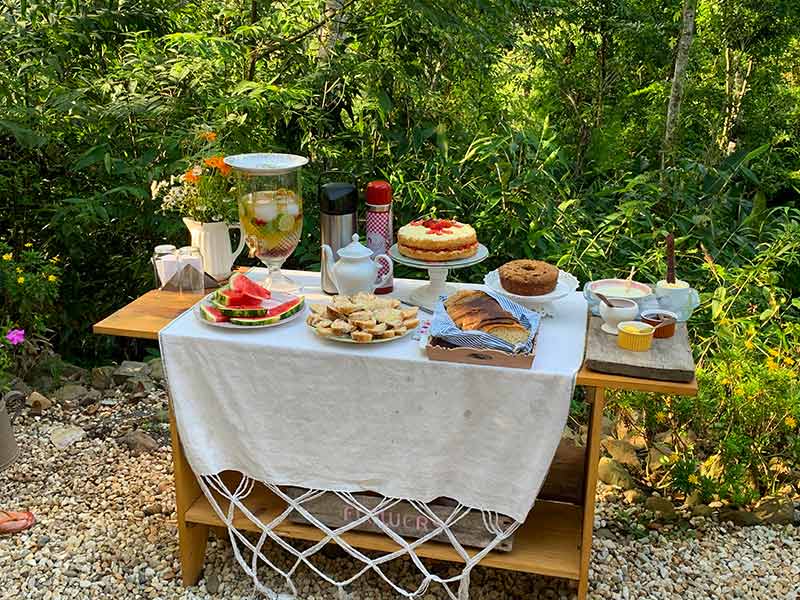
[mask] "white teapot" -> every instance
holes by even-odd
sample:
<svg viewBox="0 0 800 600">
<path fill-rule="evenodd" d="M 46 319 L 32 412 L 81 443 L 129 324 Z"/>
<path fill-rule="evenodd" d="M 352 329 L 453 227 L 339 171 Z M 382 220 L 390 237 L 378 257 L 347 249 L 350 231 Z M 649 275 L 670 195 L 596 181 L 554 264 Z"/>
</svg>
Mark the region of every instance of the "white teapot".
<svg viewBox="0 0 800 600">
<path fill-rule="evenodd" d="M 330 246 L 326 244 L 322 245 L 323 258 L 326 262 L 327 270 L 340 295 L 351 295 L 360 292 L 372 293 L 376 288 L 385 286 L 392 275 L 393 269 L 393 264 L 390 258 L 384 254 L 376 255 L 372 261 L 372 251 L 360 243 L 358 234 L 353 234 L 351 243 L 338 251 L 339 260 L 334 264 L 333 252 Z M 378 280 L 378 274 L 380 270 L 379 261 L 384 261 L 388 271 Z"/>
</svg>

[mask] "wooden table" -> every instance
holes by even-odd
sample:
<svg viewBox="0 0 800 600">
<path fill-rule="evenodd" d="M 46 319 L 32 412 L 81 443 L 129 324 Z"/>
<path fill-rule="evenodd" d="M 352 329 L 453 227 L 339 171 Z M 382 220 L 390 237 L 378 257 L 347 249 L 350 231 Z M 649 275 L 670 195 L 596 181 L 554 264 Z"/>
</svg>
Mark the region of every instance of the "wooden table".
<svg viewBox="0 0 800 600">
<path fill-rule="evenodd" d="M 576 384 L 584 387 L 591 408 L 585 449 L 577 449 L 566 444 L 560 446 L 536 503 L 526 521 L 516 534 L 512 552 L 489 552 L 480 565 L 570 579 L 578 582 L 578 599 L 585 600 L 588 588 L 588 576 L 593 527 L 603 408 L 607 388 L 679 395 L 696 395 L 697 382 L 677 383 L 598 373 L 584 367 L 578 372 Z M 171 409 L 170 416 L 182 580 L 187 587 L 196 583 L 202 571 L 209 528 L 224 526 L 203 494 L 183 453 Z M 202 297 L 155 290 L 147 293 L 94 325 L 94 333 L 156 340 L 161 329 Z M 269 522 L 285 508 L 284 502 L 263 487 L 255 490 L 248 499 L 248 506 L 262 522 Z M 349 543 L 359 548 L 388 552 L 397 550 L 398 546 L 381 533 L 353 532 L 341 536 Z M 322 539 L 323 533 L 313 526 L 284 522 L 274 530 L 284 537 L 314 541 Z M 463 562 L 450 545 L 429 541 L 415 550 L 419 556 L 455 562 Z M 251 521 L 243 517 L 236 522 L 243 529 L 256 529 Z M 223 510 L 228 505 L 219 498 Z"/>
</svg>

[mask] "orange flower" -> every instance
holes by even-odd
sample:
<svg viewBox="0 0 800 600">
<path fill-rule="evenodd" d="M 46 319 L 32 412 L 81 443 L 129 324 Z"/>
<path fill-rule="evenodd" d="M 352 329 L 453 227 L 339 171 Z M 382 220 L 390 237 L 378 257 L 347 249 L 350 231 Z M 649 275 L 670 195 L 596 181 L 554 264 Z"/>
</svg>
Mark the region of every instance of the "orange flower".
<svg viewBox="0 0 800 600">
<path fill-rule="evenodd" d="M 209 132 L 201 132 L 200 137 L 206 141 L 211 142 L 216 141 L 217 137 L 216 133 L 212 131 L 207 131 Z"/>
<path fill-rule="evenodd" d="M 204 163 L 208 166 L 219 170 L 222 175 L 226 176 L 230 173 L 231 169 L 228 165 L 224 163 L 224 155 L 216 155 L 218 156 L 213 156 L 204 160 Z"/>
<path fill-rule="evenodd" d="M 191 168 L 185 172 L 184 177 L 185 181 L 193 184 L 198 182 L 200 176 L 195 172 L 195 168 Z"/>
</svg>

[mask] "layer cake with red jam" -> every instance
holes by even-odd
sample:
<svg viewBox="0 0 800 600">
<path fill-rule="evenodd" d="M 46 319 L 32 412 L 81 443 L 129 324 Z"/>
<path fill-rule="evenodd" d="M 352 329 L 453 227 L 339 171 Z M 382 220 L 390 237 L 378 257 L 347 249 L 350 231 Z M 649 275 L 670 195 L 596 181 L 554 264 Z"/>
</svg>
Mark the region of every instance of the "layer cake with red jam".
<svg viewBox="0 0 800 600">
<path fill-rule="evenodd" d="M 422 261 L 433 262 L 447 261 L 468 258 L 475 255 L 478 249 L 478 243 L 476 233 L 472 226 L 455 220 L 441 219 L 426 219 L 414 221 L 400 228 L 397 235 L 398 241 L 398 250 L 402 255 Z"/>
</svg>

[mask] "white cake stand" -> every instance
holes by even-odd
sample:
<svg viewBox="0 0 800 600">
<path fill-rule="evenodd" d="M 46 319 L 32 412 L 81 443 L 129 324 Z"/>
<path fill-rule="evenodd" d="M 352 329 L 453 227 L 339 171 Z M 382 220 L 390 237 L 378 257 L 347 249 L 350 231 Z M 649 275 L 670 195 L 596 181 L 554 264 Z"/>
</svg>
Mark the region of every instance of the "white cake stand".
<svg viewBox="0 0 800 600">
<path fill-rule="evenodd" d="M 388 254 L 396 263 L 428 270 L 429 283 L 415 290 L 408 299 L 410 303 L 432 311 L 440 296 L 448 296 L 455 290 L 454 286 L 446 284 L 449 269 L 465 268 L 480 263 L 490 255 L 485 245 L 479 244 L 477 253 L 469 258 L 438 262 L 429 262 L 407 257 L 399 253 L 396 243 L 389 250 Z"/>
</svg>

